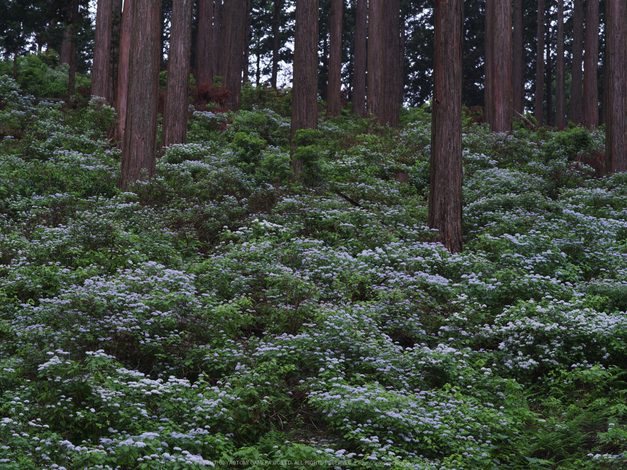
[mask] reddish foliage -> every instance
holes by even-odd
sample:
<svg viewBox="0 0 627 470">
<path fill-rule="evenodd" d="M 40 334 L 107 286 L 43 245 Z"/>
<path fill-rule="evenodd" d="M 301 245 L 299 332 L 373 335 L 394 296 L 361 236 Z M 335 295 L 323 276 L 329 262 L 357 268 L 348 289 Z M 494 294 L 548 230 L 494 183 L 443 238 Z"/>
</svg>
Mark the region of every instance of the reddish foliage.
<svg viewBox="0 0 627 470">
<path fill-rule="evenodd" d="M 193 94 L 193 101 L 192 103 L 197 110 L 205 110 L 209 103 L 214 103 L 218 105 L 220 109 L 213 109 L 217 112 L 222 112 L 226 110 L 226 102 L 233 93 L 225 87 L 214 87 L 211 81 L 205 81 L 207 82 L 198 83 L 194 89 Z"/>
<path fill-rule="evenodd" d="M 480 106 L 474 106 L 469 108 L 465 107 L 463 109 L 464 115 L 469 118 L 472 124 L 479 124 L 485 122 L 484 119 L 483 108 Z"/>
<path fill-rule="evenodd" d="M 601 176 L 606 174 L 605 161 L 605 156 L 604 152 L 597 150 L 583 153 L 576 157 L 576 161 L 587 165 L 593 168 L 597 176 Z"/>
</svg>

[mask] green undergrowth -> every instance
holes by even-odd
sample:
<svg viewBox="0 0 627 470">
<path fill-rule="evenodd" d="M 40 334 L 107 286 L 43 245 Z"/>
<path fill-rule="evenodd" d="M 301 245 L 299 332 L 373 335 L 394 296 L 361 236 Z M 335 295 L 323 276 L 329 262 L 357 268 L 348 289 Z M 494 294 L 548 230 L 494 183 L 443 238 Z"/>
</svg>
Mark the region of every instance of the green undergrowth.
<svg viewBox="0 0 627 470">
<path fill-rule="evenodd" d="M 627 300 L 627 179 L 624 174 L 601 176 L 593 158 L 604 147 L 603 133 L 580 130 L 520 129 L 510 135 L 492 134 L 482 125 L 464 126 L 464 252 L 448 254 L 428 225 L 430 130 L 427 108 L 405 112 L 401 129 L 378 128 L 369 120 L 344 117 L 320 122 L 317 131 L 298 132 L 292 149 L 288 115 L 251 104 L 238 113 L 195 112 L 189 124 L 189 143 L 166 148 L 152 181 L 134 184 L 124 193 L 117 189 L 121 152 L 105 138 L 114 111 L 96 100 L 68 111 L 62 104 L 35 103 L 5 76 L 0 82 L 0 469 L 375 468 L 453 470 L 591 469 L 622 468 L 627 458 Z M 291 181 L 291 158 L 301 158 L 305 170 L 298 181 Z M 277 108 L 284 98 L 263 96 Z"/>
</svg>

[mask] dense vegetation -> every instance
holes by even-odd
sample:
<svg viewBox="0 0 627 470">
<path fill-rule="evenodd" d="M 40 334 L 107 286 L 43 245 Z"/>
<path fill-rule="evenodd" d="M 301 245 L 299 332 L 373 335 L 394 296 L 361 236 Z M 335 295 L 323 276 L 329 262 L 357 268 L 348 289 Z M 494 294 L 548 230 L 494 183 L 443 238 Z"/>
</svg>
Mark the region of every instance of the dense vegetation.
<svg viewBox="0 0 627 470">
<path fill-rule="evenodd" d="M 289 96 L 251 88 L 245 90 L 244 109 L 237 113 L 193 112 L 186 145 L 171 146 L 158 161 L 158 177 L 119 192 L 120 151 L 105 138 L 115 112 L 96 100 L 71 106 L 33 101 L 7 76 L 0 80 L 0 469 L 79 469 L 301 468 L 529 469 L 615 469 L 627 460 L 626 372 L 627 362 L 627 174 L 600 176 L 604 133 L 572 128 L 560 133 L 525 122 L 512 135 L 492 134 L 468 115 L 464 133 L 465 248 L 462 254 L 450 255 L 426 226 L 429 168 L 430 117 L 427 107 L 404 112 L 401 130 L 377 127 L 370 121 L 342 116 L 296 135 L 298 157 L 306 163 L 302 181 L 290 182 Z M 396 182 L 404 170 L 410 183 Z"/>
</svg>

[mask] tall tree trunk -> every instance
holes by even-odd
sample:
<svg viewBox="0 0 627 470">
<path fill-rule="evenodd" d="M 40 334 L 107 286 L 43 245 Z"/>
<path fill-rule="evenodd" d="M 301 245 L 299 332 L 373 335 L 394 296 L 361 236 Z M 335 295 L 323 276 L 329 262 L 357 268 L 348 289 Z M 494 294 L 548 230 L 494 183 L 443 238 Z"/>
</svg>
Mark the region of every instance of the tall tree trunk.
<svg viewBox="0 0 627 470">
<path fill-rule="evenodd" d="M 69 59 L 68 86 L 68 100 L 72 98 L 75 94 L 75 84 L 77 61 L 77 48 L 76 46 L 77 32 L 79 20 L 79 0 L 72 0 L 70 11 L 70 34 L 71 40 L 70 44 Z"/>
<path fill-rule="evenodd" d="M 220 76 L 220 66 L 219 62 L 221 61 L 223 46 L 223 12 L 224 8 L 223 4 L 223 0 L 215 0 L 214 4 L 213 17 L 213 52 L 214 64 L 212 81 L 215 80 L 215 76 Z M 220 77 L 223 84 L 224 84 L 224 77 Z"/>
<path fill-rule="evenodd" d="M 561 129 L 565 128 L 566 122 L 566 113 L 565 109 L 566 105 L 565 88 L 565 69 L 564 46 L 564 35 L 563 0 L 558 0 L 557 38 L 556 72 L 556 110 L 555 125 Z"/>
<path fill-rule="evenodd" d="M 109 86 L 107 98 L 107 102 L 113 105 L 116 101 L 117 96 L 118 78 L 118 69 L 120 49 L 121 11 L 122 13 L 122 0 L 113 0 L 112 31 L 111 50 L 109 78 Z"/>
<path fill-rule="evenodd" d="M 158 80 L 161 50 L 160 32 L 161 22 L 161 0 L 132 0 L 132 18 L 129 78 L 126 125 L 123 148 L 120 182 L 119 187 L 126 190 L 129 182 L 148 179 L 154 176 L 156 160 L 158 93 Z"/>
<path fill-rule="evenodd" d="M 341 78 L 342 56 L 342 30 L 343 8 L 343 0 L 331 0 L 330 27 L 330 43 L 328 80 L 327 101 L 327 117 L 339 116 L 341 113 Z"/>
<path fill-rule="evenodd" d="M 587 0 L 585 36 L 584 73 L 583 86 L 584 90 L 583 97 L 583 123 L 586 128 L 593 129 L 598 127 L 598 110 L 599 106 L 598 97 L 598 81 L 599 35 L 599 0 Z"/>
<path fill-rule="evenodd" d="M 513 25 L 512 48 L 512 83 L 513 105 L 514 114 L 523 114 L 524 108 L 524 45 L 523 32 L 524 34 L 522 0 L 514 0 L 512 21 Z"/>
<path fill-rule="evenodd" d="M 513 109 L 512 94 L 512 63 L 511 56 L 512 52 L 511 45 L 512 32 L 511 21 L 511 0 L 486 0 L 486 58 L 485 69 L 486 85 L 485 106 L 489 111 L 487 115 L 492 132 L 510 132 L 512 128 Z"/>
<path fill-rule="evenodd" d="M 131 32 L 133 24 L 132 14 L 133 10 L 132 5 L 136 0 L 125 0 L 123 8 L 121 24 L 118 67 L 117 90 L 115 105 L 117 117 L 116 127 L 114 133 L 114 140 L 122 143 L 124 139 L 124 134 L 126 122 L 129 74 L 131 39 Z"/>
<path fill-rule="evenodd" d="M 68 64 L 69 66 L 70 59 L 72 36 L 70 28 L 67 26 L 63 33 L 63 39 L 60 54 L 60 64 Z"/>
<path fill-rule="evenodd" d="M 400 21 L 399 25 L 400 29 L 399 42 L 399 61 L 398 84 L 397 82 L 398 89 L 399 111 L 402 107 L 404 102 L 405 59 L 406 37 L 406 20 L 405 15 L 401 12 Z"/>
<path fill-rule="evenodd" d="M 293 137 L 298 129 L 316 129 L 318 124 L 317 109 L 317 80 L 318 58 L 317 48 L 318 42 L 318 0 L 296 0 L 296 12 L 294 50 L 292 101 L 291 132 Z M 302 162 L 296 160 L 292 162 L 295 179 L 302 170 Z"/>
<path fill-rule="evenodd" d="M 214 57 L 213 53 L 214 49 L 213 24 L 213 0 L 198 0 L 198 20 L 196 50 L 196 83 L 212 82 L 214 74 Z"/>
<path fill-rule="evenodd" d="M 280 41 L 280 21 L 284 0 L 274 0 L 273 11 L 273 47 L 272 64 L 271 79 L 270 83 L 272 88 L 277 89 L 277 81 L 279 57 Z"/>
<path fill-rule="evenodd" d="M 462 124 L 461 120 L 463 14 L 463 0 L 436 0 L 434 13 L 435 21 L 434 60 L 434 98 L 432 108 L 432 127 L 430 167 L 430 185 L 428 226 L 439 231 L 440 240 L 448 250 L 454 253 L 462 251 Z"/>
<path fill-rule="evenodd" d="M 163 137 L 162 148 L 178 143 L 185 143 L 188 114 L 191 29 L 193 0 L 177 0 L 173 5 L 169 54 L 168 63 L 168 76 L 163 119 Z"/>
<path fill-rule="evenodd" d="M 366 113 L 366 78 L 367 56 L 367 0 L 357 0 L 356 8 L 354 58 L 353 88 L 352 95 L 352 112 L 358 116 L 363 117 Z"/>
<path fill-rule="evenodd" d="M 545 76 L 546 102 L 547 107 L 546 116 L 546 124 L 550 126 L 554 124 L 553 117 L 553 101 L 552 78 L 552 68 L 550 36 L 550 24 L 545 25 L 546 31 L 545 45 L 546 51 Z"/>
<path fill-rule="evenodd" d="M 627 53 L 627 3 L 623 0 L 606 0 L 605 8 L 606 36 L 606 99 L 611 105 L 606 107 L 606 141 L 605 162 L 606 170 L 612 173 L 619 172 L 627 172 Z"/>
<path fill-rule="evenodd" d="M 243 60 L 242 71 L 242 83 L 249 83 L 249 67 L 250 45 L 251 38 L 252 34 L 251 27 L 251 0 L 246 0 L 246 5 L 245 30 L 245 39 L 243 55 L 242 62 Z"/>
<path fill-rule="evenodd" d="M 94 41 L 94 52 L 92 72 L 91 95 L 101 97 L 107 99 L 109 94 L 109 82 L 111 47 L 112 17 L 113 13 L 113 4 L 112 0 L 98 0 L 98 5 L 96 19 L 96 25 Z"/>
<path fill-rule="evenodd" d="M 222 42 L 220 58 L 218 66 L 218 75 L 223 77 L 223 84 L 232 94 L 228 99 L 227 104 L 231 109 L 235 110 L 239 109 L 241 97 L 242 69 L 245 38 L 245 29 L 247 9 L 246 8 L 246 0 L 225 0 L 222 15 L 222 24 L 221 28 Z"/>
<path fill-rule="evenodd" d="M 400 67 L 398 50 L 400 46 L 399 29 L 399 22 L 400 4 L 399 0 L 370 0 L 368 35 L 369 40 L 368 51 L 368 68 L 367 79 L 368 95 L 367 106 L 368 110 L 377 120 L 380 125 L 398 126 L 399 118 L 398 86 L 400 79 Z"/>
<path fill-rule="evenodd" d="M 535 90 L 535 110 L 534 115 L 538 125 L 542 125 L 543 121 L 544 84 L 544 71 L 545 67 L 544 54 L 545 6 L 545 0 L 538 0 L 537 25 L 536 71 Z"/>
<path fill-rule="evenodd" d="M 583 97 L 582 91 L 583 83 L 582 65 L 583 63 L 583 47 L 584 29 L 583 0 L 574 0 L 573 25 L 572 67 L 571 78 L 571 107 L 570 118 L 573 123 L 578 124 L 582 123 L 583 115 L 582 107 Z"/>
</svg>

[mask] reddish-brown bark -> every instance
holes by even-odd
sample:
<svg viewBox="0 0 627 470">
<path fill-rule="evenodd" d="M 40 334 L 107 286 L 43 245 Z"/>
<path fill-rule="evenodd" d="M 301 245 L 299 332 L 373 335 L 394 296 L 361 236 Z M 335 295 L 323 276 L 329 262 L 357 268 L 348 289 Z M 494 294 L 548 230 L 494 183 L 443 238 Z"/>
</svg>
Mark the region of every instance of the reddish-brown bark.
<svg viewBox="0 0 627 470">
<path fill-rule="evenodd" d="M 246 31 L 245 30 L 247 9 L 246 6 L 246 0 L 225 0 L 223 6 L 221 28 L 221 35 L 222 39 L 217 74 L 222 77 L 222 83 L 232 94 L 227 105 L 231 108 L 235 110 L 239 108 L 241 97 L 242 72 L 243 58 Z"/>
<path fill-rule="evenodd" d="M 352 102 L 352 112 L 358 116 L 365 116 L 366 112 L 366 78 L 367 56 L 367 0 L 357 0 L 356 9 L 355 39 L 354 52 L 354 68 L 353 79 Z"/>
<path fill-rule="evenodd" d="M 545 65 L 544 54 L 545 0 L 538 0 L 537 25 L 537 37 L 536 60 L 535 98 L 535 109 L 534 115 L 537 122 L 541 125 L 543 122 L 544 85 L 544 73 Z"/>
<path fill-rule="evenodd" d="M 271 79 L 270 83 L 272 88 L 276 89 L 277 87 L 278 66 L 279 60 L 280 38 L 280 21 L 284 0 L 274 0 L 273 11 L 273 47 L 272 64 Z"/>
<path fill-rule="evenodd" d="M 126 189 L 129 182 L 150 179 L 155 172 L 156 156 L 158 89 L 158 79 L 160 60 L 160 8 L 161 4 L 160 0 L 132 0 L 132 17 L 129 78 L 127 101 L 126 128 L 124 134 L 124 138 L 120 182 L 120 189 Z"/>
<path fill-rule="evenodd" d="M 556 106 L 555 125 L 561 129 L 565 128 L 566 122 L 566 117 L 565 78 L 564 38 L 563 0 L 558 0 L 557 38 L 556 71 Z"/>
<path fill-rule="evenodd" d="M 98 0 L 96 23 L 94 42 L 94 52 L 92 72 L 91 92 L 92 96 L 98 96 L 107 99 L 109 95 L 110 63 L 113 4 L 112 0 Z"/>
<path fill-rule="evenodd" d="M 513 105 L 512 94 L 512 78 L 511 41 L 512 37 L 511 18 L 511 2 L 507 0 L 486 0 L 486 56 L 485 69 L 486 89 L 485 98 L 486 118 L 493 132 L 508 132 L 512 130 Z"/>
<path fill-rule="evenodd" d="M 318 41 L 318 0 L 296 0 L 296 16 L 293 77 L 292 100 L 292 115 L 291 120 L 292 136 L 298 129 L 317 128 L 317 77 L 318 55 L 317 47 Z"/>
<path fill-rule="evenodd" d="M 71 38 L 69 50 L 68 95 L 69 100 L 75 93 L 75 81 L 77 61 L 76 39 L 78 20 L 79 22 L 79 4 L 78 0 L 72 0 L 70 12 L 70 38 Z M 15 56 L 17 59 L 17 51 Z"/>
<path fill-rule="evenodd" d="M 170 46 L 168 58 L 168 75 L 163 120 L 163 135 L 162 148 L 173 144 L 186 142 L 186 134 L 189 98 L 189 81 L 192 13 L 193 0 L 177 0 L 173 5 L 171 28 Z"/>
<path fill-rule="evenodd" d="M 367 106 L 368 112 L 375 117 L 380 125 L 398 126 L 400 106 L 399 96 L 400 80 L 401 71 L 398 51 L 400 47 L 399 22 L 400 4 L 399 0 L 370 0 L 369 7 L 368 41 Z"/>
<path fill-rule="evenodd" d="M 512 87 L 513 109 L 515 115 L 522 114 L 524 109 L 524 65 L 523 61 L 524 47 L 523 35 L 524 31 L 523 24 L 523 15 L 522 0 L 514 0 L 513 5 L 512 23 L 513 27 L 512 42 Z"/>
<path fill-rule="evenodd" d="M 117 119 L 114 134 L 114 139 L 119 142 L 123 142 L 126 119 L 127 100 L 129 76 L 130 49 L 132 21 L 132 5 L 135 0 L 125 0 L 122 15 L 120 35 L 118 67 L 117 90 L 115 104 Z"/>
<path fill-rule="evenodd" d="M 214 74 L 213 39 L 213 0 L 198 0 L 198 18 L 196 50 L 196 79 L 197 83 L 212 82 Z"/>
<path fill-rule="evenodd" d="M 440 240 L 450 252 L 460 252 L 462 248 L 462 105 L 461 107 L 462 76 L 463 0 L 436 0 L 434 13 L 435 21 L 434 62 L 434 98 L 432 103 L 431 160 L 428 226 L 439 231 Z"/>
<path fill-rule="evenodd" d="M 612 105 L 606 106 L 606 142 L 605 163 L 606 171 L 613 172 L 627 172 L 627 52 L 627 3 L 623 0 L 606 0 L 605 14 L 606 28 L 606 100 Z"/>
<path fill-rule="evenodd" d="M 327 105 L 327 116 L 339 116 L 341 112 L 341 77 L 342 55 L 342 28 L 343 6 L 343 0 L 331 0 L 330 25 L 329 70 L 328 76 Z"/>
<path fill-rule="evenodd" d="M 599 0 L 588 0 L 586 7 L 585 45 L 584 62 L 583 95 L 583 123 L 586 128 L 593 129 L 598 127 L 599 114 L 598 83 L 599 35 Z"/>
<path fill-rule="evenodd" d="M 571 101 L 570 120 L 576 124 L 580 124 L 583 118 L 582 113 L 582 109 L 583 93 L 582 95 L 583 79 L 582 67 L 583 61 L 584 19 L 583 10 L 583 0 L 574 0 L 573 23 L 572 69 L 571 76 Z"/>
<path fill-rule="evenodd" d="M 71 47 L 71 42 L 72 38 L 70 29 L 66 28 L 63 33 L 63 39 L 60 54 L 60 64 L 69 64 L 70 60 Z"/>
</svg>

